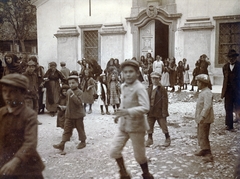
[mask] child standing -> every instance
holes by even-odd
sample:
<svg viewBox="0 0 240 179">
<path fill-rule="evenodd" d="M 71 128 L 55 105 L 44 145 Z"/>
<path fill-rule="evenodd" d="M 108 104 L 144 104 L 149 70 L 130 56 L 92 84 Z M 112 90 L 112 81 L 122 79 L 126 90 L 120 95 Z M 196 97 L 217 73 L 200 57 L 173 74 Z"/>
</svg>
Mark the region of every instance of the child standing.
<svg viewBox="0 0 240 179">
<path fill-rule="evenodd" d="M 165 135 L 166 139 L 164 144 L 165 148 L 169 146 L 171 142 L 168 130 L 167 123 L 167 117 L 169 116 L 168 109 L 168 95 L 166 89 L 162 86 L 160 82 L 161 78 L 161 74 L 160 74 L 156 72 L 152 72 L 150 76 L 153 84 L 149 86 L 148 91 L 149 98 L 150 102 L 150 110 L 148 114 L 148 121 L 150 128 L 150 130 L 148 130 L 148 138 L 146 142 L 146 147 L 148 147 L 153 144 L 153 140 L 152 135 L 154 131 L 154 125 L 156 121 L 157 121 L 162 131 Z"/>
<path fill-rule="evenodd" d="M 26 72 L 23 73 L 23 75 L 27 77 L 29 81 L 30 84 L 26 94 L 25 97 L 25 101 L 26 105 L 32 109 L 37 113 L 38 113 L 38 107 L 39 109 L 38 100 L 38 87 L 39 89 L 38 77 L 36 73 L 35 74 L 35 70 L 37 66 L 37 65 L 34 61 L 30 60 L 27 65 Z M 38 121 L 38 124 L 41 125 L 42 123 Z"/>
<path fill-rule="evenodd" d="M 208 87 L 210 83 L 209 76 L 205 74 L 201 74 L 196 77 L 198 87 L 201 91 L 198 98 L 196 108 L 195 116 L 195 120 L 197 124 L 198 125 L 197 130 L 198 143 L 200 147 L 200 151 L 194 154 L 197 156 L 204 156 L 203 160 L 206 162 L 212 162 L 213 158 L 211 152 L 209 138 L 210 126 L 212 122 L 213 124 L 214 119 L 213 104 L 213 95 L 211 91 Z"/>
<path fill-rule="evenodd" d="M 58 104 L 58 108 L 57 121 L 57 127 L 62 127 L 60 128 L 64 129 L 65 117 L 65 113 L 67 101 L 67 91 L 69 88 L 69 86 L 67 85 L 63 85 L 60 92 L 60 96 Z"/>
<path fill-rule="evenodd" d="M 107 115 L 111 115 L 110 114 L 108 110 L 108 97 L 107 92 L 106 77 L 103 73 L 101 76 L 100 74 L 99 80 L 97 86 L 98 103 L 100 106 L 102 116 L 103 115 L 105 114 L 103 110 L 103 106 L 105 106 L 106 112 Z"/>
<path fill-rule="evenodd" d="M 92 105 L 94 102 L 94 93 L 96 89 L 95 88 L 95 81 L 91 76 L 90 71 L 86 69 L 84 72 L 84 77 L 83 77 L 80 85 L 81 89 L 83 92 L 82 100 L 83 100 L 85 112 L 86 110 L 86 105 L 89 104 L 89 109 L 88 114 L 91 114 L 92 112 Z"/>
<path fill-rule="evenodd" d="M 192 88 L 190 91 L 194 91 L 194 86 L 197 86 L 197 82 L 195 78 L 196 78 L 197 75 L 199 75 L 199 67 L 196 63 L 195 66 L 195 67 L 192 73 L 193 77 L 191 82 Z"/>
<path fill-rule="evenodd" d="M 185 85 L 184 89 L 187 90 L 187 86 L 190 82 L 189 75 L 188 69 L 189 71 L 189 65 L 187 63 L 187 59 L 185 58 L 183 58 L 184 73 L 184 85 Z"/>
<path fill-rule="evenodd" d="M 168 70 L 169 63 L 167 59 L 165 59 L 164 62 L 163 71 L 161 79 L 161 83 L 163 87 L 164 86 L 166 89 L 167 91 L 168 87 L 169 85 L 170 87 L 169 76 L 169 68 Z"/>
<path fill-rule="evenodd" d="M 110 77 L 108 88 L 109 94 L 108 93 L 109 97 L 109 101 L 110 105 L 112 105 L 114 110 L 114 114 L 116 114 L 116 107 L 118 110 L 120 103 L 120 85 L 117 77 L 116 74 L 112 73 Z"/>
<path fill-rule="evenodd" d="M 68 140 L 69 142 L 72 135 L 73 130 L 76 126 L 78 133 L 79 140 L 82 141 L 78 144 L 77 149 L 81 149 L 85 147 L 86 145 L 86 141 L 85 143 L 86 138 L 83 120 L 84 120 L 85 112 L 83 106 L 82 97 L 83 93 L 78 87 L 79 83 L 78 82 L 78 76 L 73 75 L 68 77 L 68 83 L 70 88 L 67 92 L 67 106 L 65 114 L 65 118 L 64 130 L 61 143 L 52 146 L 57 149 L 62 150 L 62 154 L 64 154 L 63 150 L 64 150 L 65 144 Z"/>
<path fill-rule="evenodd" d="M 184 90 L 184 84 L 183 86 L 184 79 L 184 75 L 183 77 L 184 71 L 184 69 L 183 62 L 181 61 L 178 62 L 177 71 L 177 79 L 178 81 L 177 82 L 179 86 L 178 91 L 181 91 L 182 86 L 183 88 Z"/>
<path fill-rule="evenodd" d="M 110 156 L 115 159 L 119 167 L 120 178 L 129 179 L 131 178 L 125 167 L 124 161 L 122 155 L 122 151 L 128 139 L 131 139 L 134 152 L 135 159 L 140 165 L 143 172 L 142 176 L 145 179 L 153 179 L 153 176 L 149 172 L 147 160 L 145 152 L 144 140 L 145 133 L 149 128 L 147 121 L 144 115 L 149 111 L 149 100 L 147 92 L 145 88 L 141 82 L 137 80 L 139 72 L 139 67 L 138 62 L 133 60 L 129 60 L 122 63 L 121 66 L 122 71 L 125 82 L 122 84 L 121 89 L 122 92 L 121 105 L 120 109 L 116 112 L 116 118 L 120 118 L 118 131 L 115 136 L 113 142 L 111 149 Z"/>
</svg>

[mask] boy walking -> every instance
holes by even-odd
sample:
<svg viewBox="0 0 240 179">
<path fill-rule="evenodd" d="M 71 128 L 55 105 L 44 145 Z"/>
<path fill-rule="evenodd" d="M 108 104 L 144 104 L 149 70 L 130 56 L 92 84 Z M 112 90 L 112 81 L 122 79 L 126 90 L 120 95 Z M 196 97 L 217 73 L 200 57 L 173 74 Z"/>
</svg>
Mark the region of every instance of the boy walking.
<svg viewBox="0 0 240 179">
<path fill-rule="evenodd" d="M 197 102 L 195 116 L 195 120 L 198 125 L 197 130 L 198 143 L 200 147 L 200 151 L 194 154 L 197 156 L 204 156 L 203 160 L 206 162 L 212 162 L 213 158 L 211 152 L 209 138 L 210 124 L 213 123 L 214 119 L 213 104 L 213 95 L 211 91 L 208 87 L 210 83 L 210 81 L 208 75 L 204 74 L 199 74 L 201 75 L 196 76 L 197 84 L 200 91 L 201 89 Z"/>
<path fill-rule="evenodd" d="M 171 142 L 168 130 L 167 123 L 167 117 L 169 116 L 168 109 L 168 95 L 166 89 L 162 86 L 160 82 L 161 78 L 161 74 L 157 72 L 153 72 L 149 75 L 151 76 L 152 85 L 149 86 L 148 91 L 150 103 L 150 110 L 148 114 L 148 121 L 150 128 L 150 130 L 148 130 L 148 138 L 146 142 L 146 147 L 148 147 L 153 144 L 153 140 L 152 135 L 154 131 L 154 125 L 156 121 L 157 121 L 162 131 L 165 135 L 166 139 L 164 144 L 163 146 L 167 147 L 169 146 Z"/>
<path fill-rule="evenodd" d="M 68 140 L 69 142 L 72 135 L 73 130 L 76 126 L 76 128 L 78 132 L 79 140 L 82 141 L 78 144 L 77 149 L 81 149 L 85 147 L 86 145 L 86 141 L 85 143 L 86 138 L 83 120 L 84 120 L 85 112 L 83 105 L 82 98 L 82 93 L 83 93 L 78 87 L 79 83 L 78 82 L 78 76 L 74 75 L 70 75 L 68 79 L 68 83 L 70 88 L 67 92 L 67 100 L 65 116 L 64 130 L 61 143 L 52 146 L 55 148 L 64 151 L 65 144 Z M 61 154 L 65 154 L 64 152 Z"/>
<path fill-rule="evenodd" d="M 121 87 L 122 94 L 121 99 L 121 104 L 120 108 L 116 113 L 116 118 L 120 118 L 118 131 L 115 136 L 113 142 L 111 149 L 110 156 L 115 159 L 119 167 L 120 171 L 119 171 L 121 179 L 129 179 L 131 178 L 125 167 L 124 162 L 122 155 L 122 151 L 128 139 L 131 139 L 133 147 L 135 159 L 140 165 L 143 172 L 142 176 L 145 179 L 153 179 L 153 176 L 149 172 L 147 160 L 145 152 L 144 138 L 146 130 L 150 129 L 149 128 L 147 121 L 144 115 L 146 113 L 149 111 L 149 101 L 147 92 L 145 88 L 138 79 L 139 71 L 139 66 L 137 61 L 132 60 L 128 60 L 121 64 L 122 73 L 123 73 L 124 82 Z"/>
<path fill-rule="evenodd" d="M 37 113 L 28 107 L 25 103 L 25 95 L 29 85 L 28 79 L 24 75 L 18 74 L 10 74 L 3 77 L 0 81 L 2 88 L 2 94 L 4 101 L 6 105 L 0 109 L 0 178 L 9 179 L 17 178 L 18 179 L 43 179 L 42 172 L 45 167 L 37 151 L 37 140 L 38 128 Z"/>
</svg>

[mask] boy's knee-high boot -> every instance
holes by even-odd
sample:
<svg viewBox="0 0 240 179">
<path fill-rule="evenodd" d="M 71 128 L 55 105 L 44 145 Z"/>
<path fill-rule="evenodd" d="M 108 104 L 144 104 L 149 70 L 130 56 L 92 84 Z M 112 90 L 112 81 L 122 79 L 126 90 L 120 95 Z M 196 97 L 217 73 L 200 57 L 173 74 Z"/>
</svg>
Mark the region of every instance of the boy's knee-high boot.
<svg viewBox="0 0 240 179">
<path fill-rule="evenodd" d="M 131 179 L 131 177 L 127 171 L 125 167 L 124 161 L 122 157 L 117 159 L 116 160 L 116 161 L 118 165 L 120 170 L 119 171 L 120 175 L 120 179 Z"/>
<path fill-rule="evenodd" d="M 140 164 L 141 168 L 143 172 L 142 176 L 143 178 L 144 179 L 154 179 L 153 175 L 150 173 L 149 174 L 148 163 L 147 162 L 143 164 Z"/>
</svg>

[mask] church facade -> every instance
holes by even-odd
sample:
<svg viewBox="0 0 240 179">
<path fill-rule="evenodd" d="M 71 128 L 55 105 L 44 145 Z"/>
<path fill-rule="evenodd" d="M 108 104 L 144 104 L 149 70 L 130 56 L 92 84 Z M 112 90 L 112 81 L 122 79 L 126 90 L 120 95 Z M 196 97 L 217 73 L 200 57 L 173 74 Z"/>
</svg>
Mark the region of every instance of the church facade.
<svg viewBox="0 0 240 179">
<path fill-rule="evenodd" d="M 32 0 L 37 8 L 38 51 L 39 62 L 46 67 L 50 61 L 55 61 L 59 63 L 63 60 L 71 70 L 78 70 L 79 68 L 77 61 L 83 58 L 89 58 L 97 60 L 104 70 L 107 63 L 110 58 L 118 58 L 120 62 L 133 57 L 139 58 L 149 52 L 154 56 L 159 55 L 164 58 L 171 57 L 175 57 L 177 62 L 185 58 L 190 66 L 190 72 L 193 71 L 196 62 L 201 54 L 206 54 L 211 62 L 209 69 L 210 76 L 213 84 L 222 84 L 222 70 L 221 68 L 226 61 L 226 54 L 231 47 L 240 53 L 240 0 L 220 0 L 218 1 L 212 0 L 107 0 Z"/>
</svg>

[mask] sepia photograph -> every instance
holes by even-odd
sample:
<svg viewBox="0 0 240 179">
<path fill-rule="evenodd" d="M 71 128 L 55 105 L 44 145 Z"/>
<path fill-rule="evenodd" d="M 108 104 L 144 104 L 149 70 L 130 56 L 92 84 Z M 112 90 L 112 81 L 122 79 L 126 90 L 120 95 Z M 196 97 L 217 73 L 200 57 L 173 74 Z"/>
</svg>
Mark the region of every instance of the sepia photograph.
<svg viewBox="0 0 240 179">
<path fill-rule="evenodd" d="M 0 179 L 240 179 L 240 10 L 240 0 L 0 0 Z"/>
</svg>

